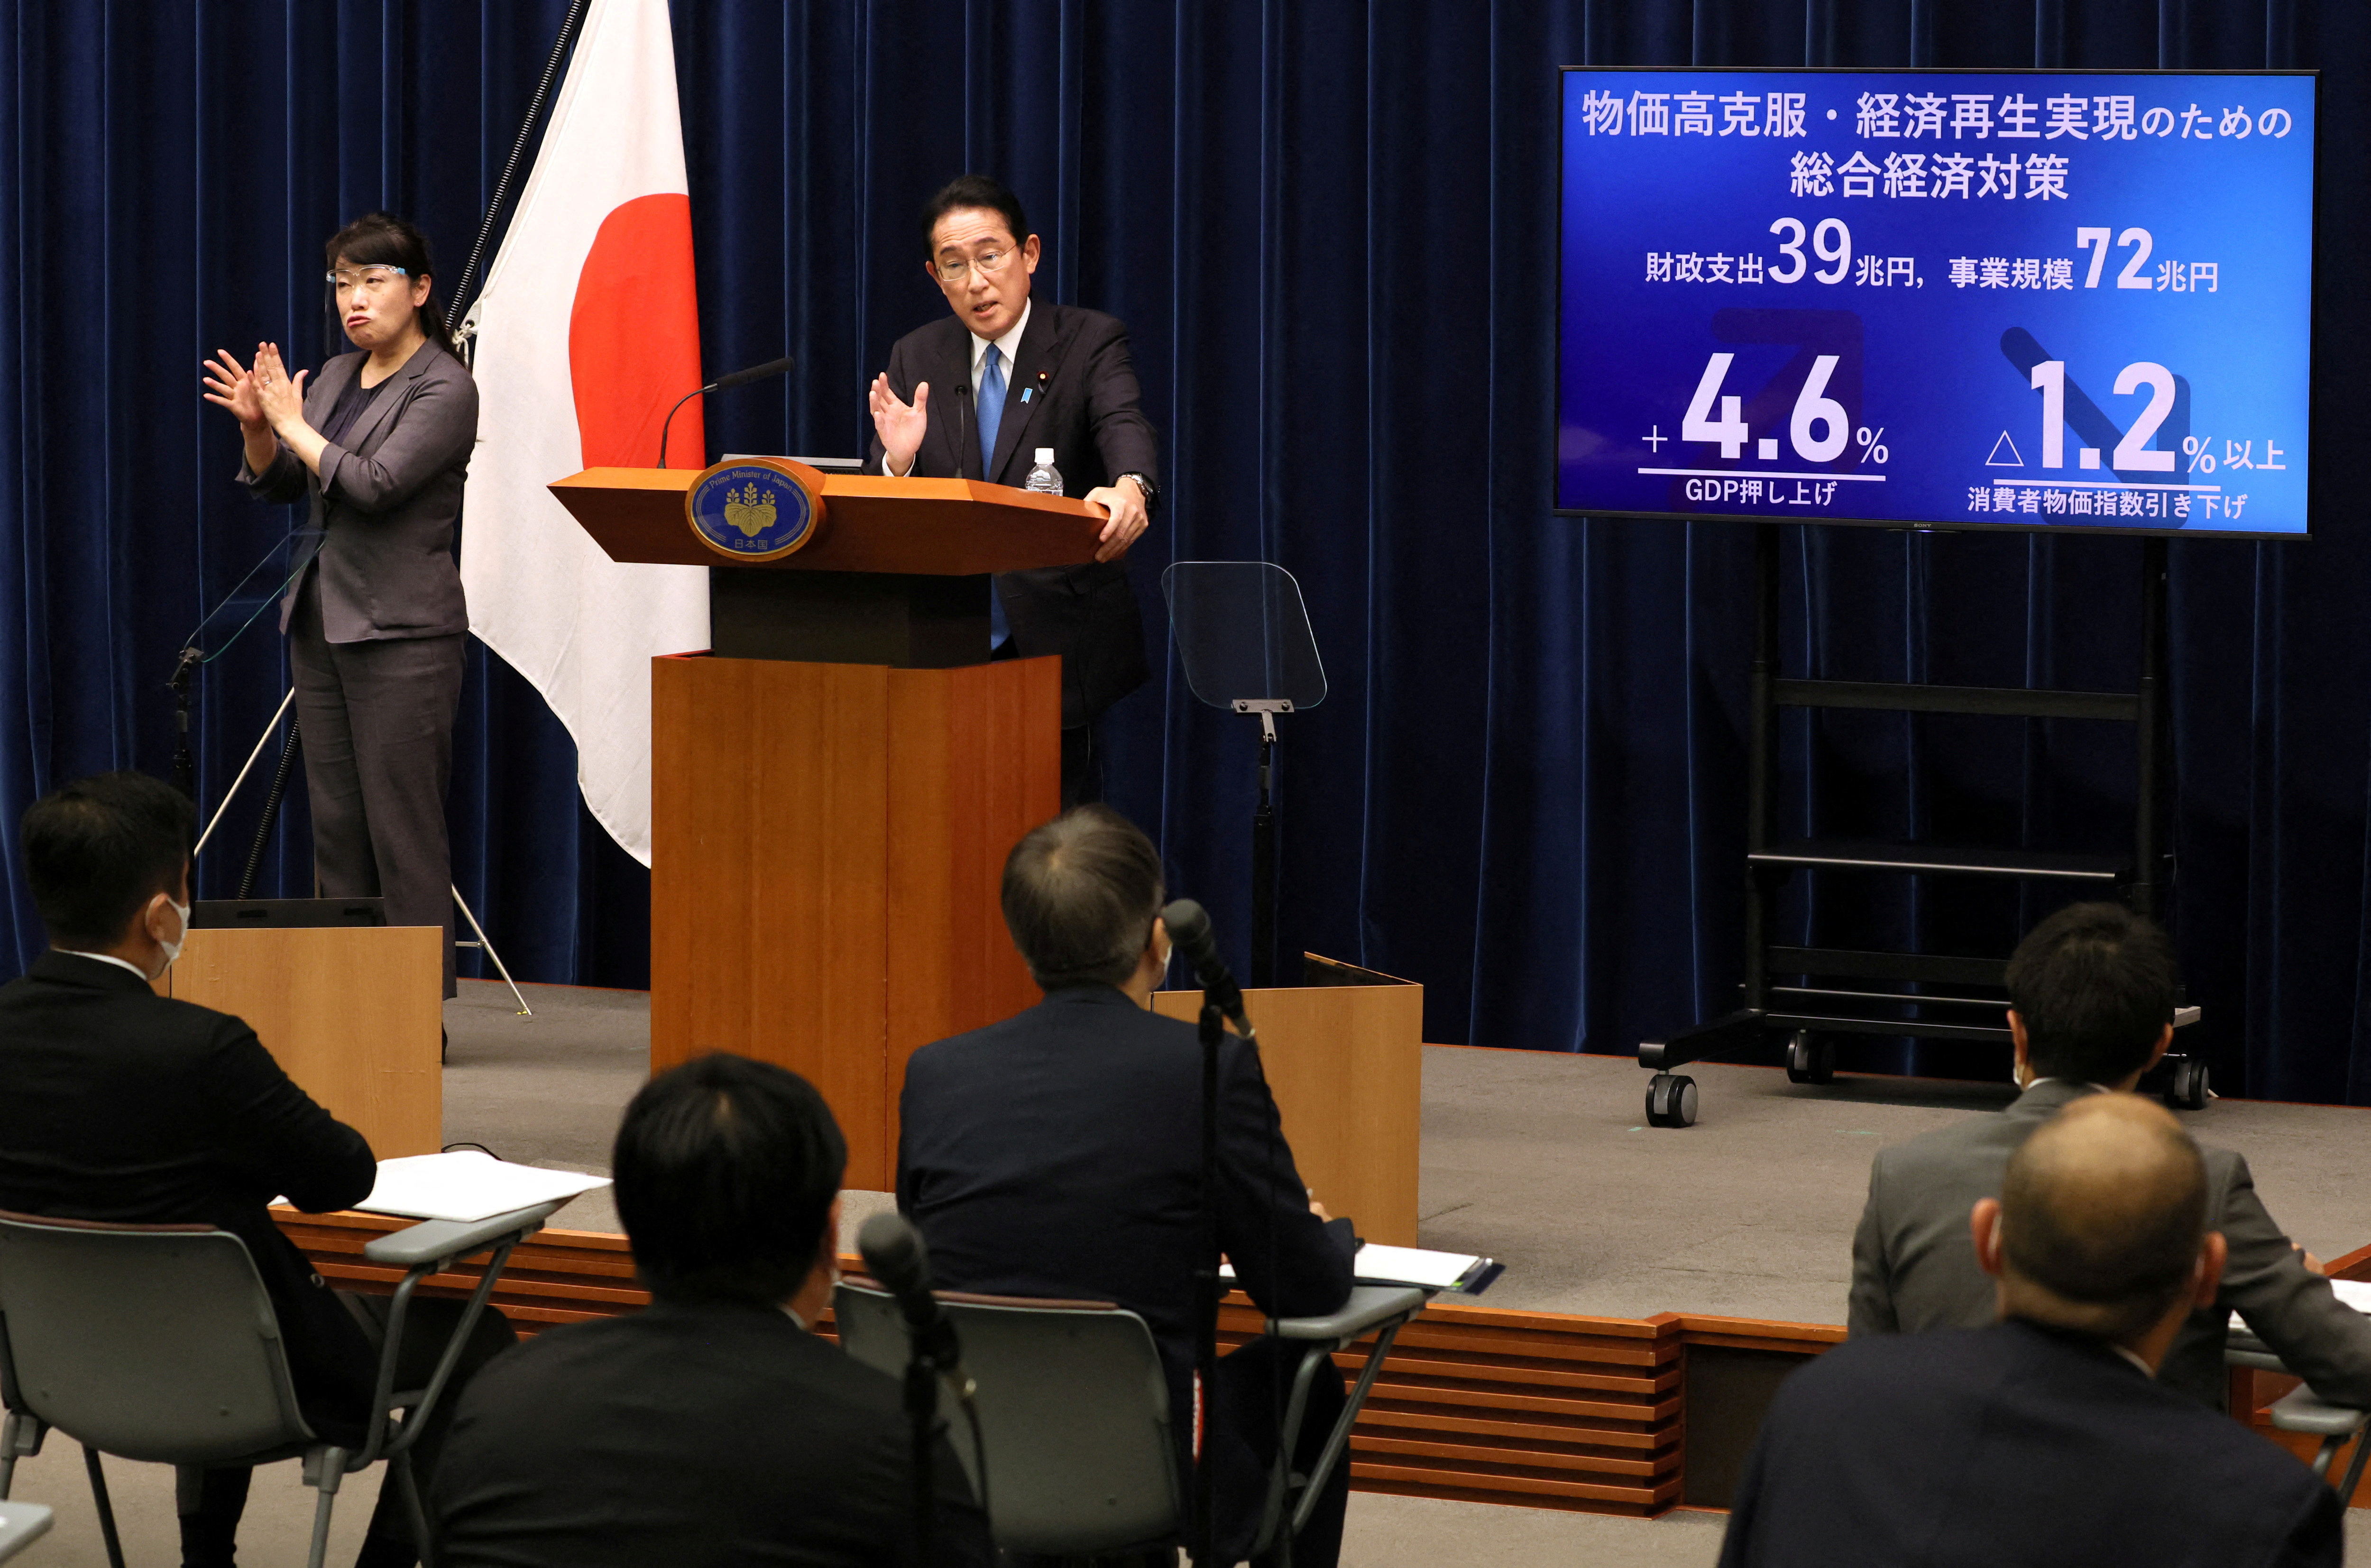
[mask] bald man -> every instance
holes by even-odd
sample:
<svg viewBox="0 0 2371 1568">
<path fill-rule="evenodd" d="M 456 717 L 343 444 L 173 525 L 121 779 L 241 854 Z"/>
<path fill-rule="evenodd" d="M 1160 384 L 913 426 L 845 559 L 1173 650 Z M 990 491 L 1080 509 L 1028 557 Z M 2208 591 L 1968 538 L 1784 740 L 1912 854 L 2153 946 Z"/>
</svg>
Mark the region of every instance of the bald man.
<svg viewBox="0 0 2371 1568">
<path fill-rule="evenodd" d="M 1721 1559 L 1722 1568 L 1849 1568 L 1948 1563 L 1956 1568 L 2088 1568 L 2118 1562 L 2303 1568 L 2342 1562 L 2342 1514 L 2334 1493 L 2295 1458 L 2244 1427 L 2158 1383 L 2154 1375 L 2192 1309 L 2214 1301 L 2226 1255 L 2223 1237 L 2205 1228 L 2209 1182 L 2198 1148 L 2163 1107 L 2130 1095 L 2100 1094 L 2075 1101 L 2033 1133 L 2010 1159 L 1999 1198 L 1975 1202 L 1968 1220 L 1974 1253 L 1995 1285 L 1998 1321 L 1988 1327 L 1851 1340 L 1792 1376 L 1774 1401 L 1741 1481 Z"/>
</svg>

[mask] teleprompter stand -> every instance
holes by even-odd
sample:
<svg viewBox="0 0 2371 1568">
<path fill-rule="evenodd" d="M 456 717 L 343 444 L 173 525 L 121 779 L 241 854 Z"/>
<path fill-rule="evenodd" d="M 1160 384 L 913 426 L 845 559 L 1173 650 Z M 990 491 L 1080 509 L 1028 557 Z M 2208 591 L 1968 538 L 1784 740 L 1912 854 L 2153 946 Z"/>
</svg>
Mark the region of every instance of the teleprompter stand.
<svg viewBox="0 0 2371 1568">
<path fill-rule="evenodd" d="M 1739 1009 L 1660 1040 L 1641 1041 L 1637 1063 L 1654 1074 L 1647 1093 L 1648 1121 L 1659 1127 L 1690 1126 L 1696 1119 L 1695 1080 L 1674 1069 L 1757 1046 L 1772 1034 L 1786 1034 L 1787 1076 L 1798 1084 L 1833 1081 L 1834 1036 L 1840 1032 L 2008 1044 L 2003 959 L 1799 947 L 1771 941 L 1768 932 L 1770 905 L 1779 882 L 1798 871 L 1987 878 L 2054 884 L 2086 896 L 2120 898 L 2137 913 L 2163 922 L 2169 910 L 2162 784 L 2167 767 L 2167 540 L 2144 537 L 2140 675 L 2132 693 L 1795 678 L 1781 674 L 1778 645 L 1779 524 L 1755 525 L 1753 662 L 1751 679 L 1744 927 L 1745 972 Z M 2129 722 L 2136 728 L 2136 803 L 2131 851 L 2123 856 L 1827 839 L 1777 841 L 1772 831 L 1775 719 L 1785 707 Z M 2202 1109 L 2210 1096 L 2205 1063 L 2175 1053 L 2166 1099 L 2178 1109 Z M 2197 1021 L 2199 1009 L 2183 1005 L 2175 1015 L 2178 1028 Z"/>
<path fill-rule="evenodd" d="M 1252 832 L 1252 985 L 1258 989 L 1275 986 L 1277 875 L 1277 826 L 1273 788 L 1278 716 L 1313 708 L 1324 699 L 1327 684 L 1298 582 L 1281 566 L 1263 561 L 1174 562 L 1162 574 L 1173 632 L 1191 689 L 1198 699 L 1212 707 L 1257 717 L 1261 727 Z"/>
</svg>

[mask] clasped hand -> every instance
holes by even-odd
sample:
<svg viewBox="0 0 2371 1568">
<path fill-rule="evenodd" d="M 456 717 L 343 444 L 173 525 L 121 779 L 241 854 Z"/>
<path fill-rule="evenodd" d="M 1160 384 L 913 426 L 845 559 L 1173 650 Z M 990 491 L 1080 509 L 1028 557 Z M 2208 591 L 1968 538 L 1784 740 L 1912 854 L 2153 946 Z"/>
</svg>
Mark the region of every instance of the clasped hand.
<svg viewBox="0 0 2371 1568">
<path fill-rule="evenodd" d="M 309 372 L 301 371 L 290 378 L 276 345 L 267 341 L 258 343 L 252 366 L 243 366 L 227 350 L 218 350 L 214 358 L 204 363 L 204 399 L 231 411 L 248 432 L 258 432 L 268 428 L 278 432 L 291 421 L 301 422 L 304 387 Z"/>
</svg>

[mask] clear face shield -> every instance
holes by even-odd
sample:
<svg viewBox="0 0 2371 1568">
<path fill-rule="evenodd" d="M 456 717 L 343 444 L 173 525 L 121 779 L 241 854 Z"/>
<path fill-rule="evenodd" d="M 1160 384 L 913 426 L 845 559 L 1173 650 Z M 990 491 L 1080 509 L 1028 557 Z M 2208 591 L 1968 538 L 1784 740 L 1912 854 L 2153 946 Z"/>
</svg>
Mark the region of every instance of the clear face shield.
<svg viewBox="0 0 2371 1568">
<path fill-rule="evenodd" d="M 343 327 L 346 306 L 359 294 L 378 303 L 410 287 L 408 269 L 391 264 L 342 262 L 325 271 L 324 310 L 326 353 L 341 352 L 347 344 Z"/>
</svg>

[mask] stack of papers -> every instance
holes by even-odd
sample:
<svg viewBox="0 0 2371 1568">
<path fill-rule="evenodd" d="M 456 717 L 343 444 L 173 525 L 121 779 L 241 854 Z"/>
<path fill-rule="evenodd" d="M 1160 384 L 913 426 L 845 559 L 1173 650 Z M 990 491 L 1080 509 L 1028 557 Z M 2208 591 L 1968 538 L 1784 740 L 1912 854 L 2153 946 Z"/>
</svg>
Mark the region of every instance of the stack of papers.
<svg viewBox="0 0 2371 1568">
<path fill-rule="evenodd" d="M 1366 1243 L 1360 1248 L 1354 1263 L 1355 1276 L 1360 1284 L 1413 1286 L 1428 1289 L 1479 1291 L 1499 1270 L 1489 1259 L 1475 1255 Z"/>
<path fill-rule="evenodd" d="M 382 1159 L 371 1195 L 355 1206 L 363 1211 L 413 1218 L 472 1222 L 541 1204 L 575 1197 L 585 1192 L 610 1185 L 608 1178 L 505 1162 L 476 1150 Z"/>
<path fill-rule="evenodd" d="M 1354 1261 L 1354 1278 L 1360 1285 L 1407 1286 L 1431 1290 L 1480 1294 L 1504 1269 L 1493 1260 L 1481 1256 L 1363 1243 Z M 1237 1276 L 1231 1263 L 1221 1263 L 1220 1277 L 1231 1281 Z"/>
</svg>

